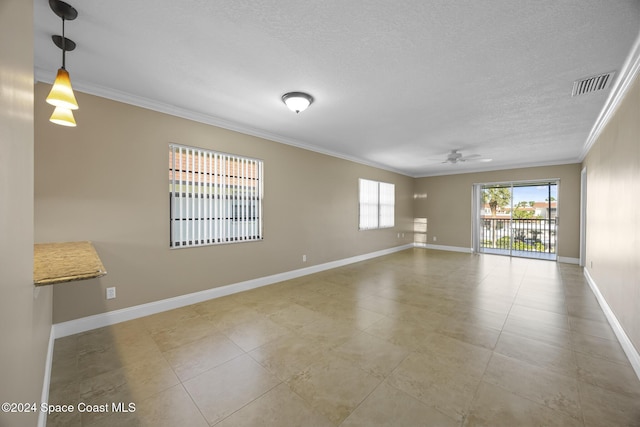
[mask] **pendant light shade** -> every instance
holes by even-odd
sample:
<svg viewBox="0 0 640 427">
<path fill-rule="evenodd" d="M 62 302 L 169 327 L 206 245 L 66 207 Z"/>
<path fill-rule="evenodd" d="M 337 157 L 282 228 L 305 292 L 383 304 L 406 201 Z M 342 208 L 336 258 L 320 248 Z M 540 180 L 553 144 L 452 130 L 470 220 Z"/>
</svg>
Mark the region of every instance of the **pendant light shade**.
<svg viewBox="0 0 640 427">
<path fill-rule="evenodd" d="M 66 52 L 73 51 L 76 47 L 75 42 L 65 37 L 65 21 L 76 19 L 77 15 L 76 9 L 61 0 L 49 0 L 49 4 L 53 12 L 62 19 L 62 35 L 53 35 L 52 40 L 55 45 L 62 50 L 62 65 L 58 70 L 57 75 L 51 90 L 45 101 L 56 107 L 50 118 L 50 122 L 60 125 L 72 127 L 77 126 L 72 111 L 79 108 L 71 85 L 70 78 L 65 66 Z"/>
<path fill-rule="evenodd" d="M 71 85 L 69 74 L 65 69 L 61 68 L 57 71 L 57 76 L 50 92 L 46 100 L 46 102 L 57 107 L 61 107 L 65 109 L 72 110 L 78 109 L 78 104 L 75 98 Z"/>
<path fill-rule="evenodd" d="M 308 108 L 313 101 L 313 97 L 311 95 L 301 92 L 290 92 L 282 96 L 282 100 L 289 109 L 297 113 L 303 111 Z"/>
<path fill-rule="evenodd" d="M 53 123 L 64 126 L 72 127 L 76 127 L 76 123 L 73 114 L 72 110 L 59 106 L 54 109 L 54 111 L 49 120 Z"/>
</svg>

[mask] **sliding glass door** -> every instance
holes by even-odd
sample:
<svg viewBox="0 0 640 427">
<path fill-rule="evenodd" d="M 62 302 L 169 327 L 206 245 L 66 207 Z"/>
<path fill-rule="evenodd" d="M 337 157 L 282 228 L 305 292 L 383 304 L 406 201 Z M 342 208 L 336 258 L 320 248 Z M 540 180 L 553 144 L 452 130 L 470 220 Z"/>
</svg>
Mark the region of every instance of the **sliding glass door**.
<svg viewBox="0 0 640 427">
<path fill-rule="evenodd" d="M 558 180 L 549 181 L 531 182 L 487 183 L 474 185 L 474 196 L 476 205 L 474 227 L 474 249 L 478 252 L 531 258 L 556 259 L 557 226 L 558 214 Z"/>
</svg>

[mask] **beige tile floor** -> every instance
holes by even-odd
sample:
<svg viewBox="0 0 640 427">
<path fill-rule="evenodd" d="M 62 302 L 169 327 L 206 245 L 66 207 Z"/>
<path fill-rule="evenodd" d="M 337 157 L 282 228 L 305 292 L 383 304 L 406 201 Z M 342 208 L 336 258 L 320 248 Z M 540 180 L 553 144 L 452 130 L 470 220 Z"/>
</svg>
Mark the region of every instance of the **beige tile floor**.
<svg viewBox="0 0 640 427">
<path fill-rule="evenodd" d="M 49 426 L 420 426 L 640 426 L 640 384 L 578 267 L 547 261 L 414 249 L 371 260 L 56 340 L 49 403 L 80 405 L 108 405 L 110 412 L 55 413 L 48 417 Z M 135 404 L 135 412 L 112 412 L 112 403 Z"/>
</svg>

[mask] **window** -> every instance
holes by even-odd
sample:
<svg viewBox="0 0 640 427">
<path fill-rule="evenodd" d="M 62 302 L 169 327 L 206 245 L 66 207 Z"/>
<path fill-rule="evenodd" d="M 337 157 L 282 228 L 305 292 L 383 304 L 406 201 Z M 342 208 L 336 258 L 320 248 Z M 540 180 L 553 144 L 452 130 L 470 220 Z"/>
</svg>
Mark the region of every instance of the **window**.
<svg viewBox="0 0 640 427">
<path fill-rule="evenodd" d="M 169 144 L 170 238 L 170 247 L 176 248 L 262 240 L 262 231 L 263 162 L 259 160 L 174 144 Z"/>
<path fill-rule="evenodd" d="M 368 180 L 364 179 L 359 179 L 359 229 L 364 230 L 382 228 L 389 228 L 394 226 L 395 196 L 395 185 L 393 184 Z"/>
</svg>

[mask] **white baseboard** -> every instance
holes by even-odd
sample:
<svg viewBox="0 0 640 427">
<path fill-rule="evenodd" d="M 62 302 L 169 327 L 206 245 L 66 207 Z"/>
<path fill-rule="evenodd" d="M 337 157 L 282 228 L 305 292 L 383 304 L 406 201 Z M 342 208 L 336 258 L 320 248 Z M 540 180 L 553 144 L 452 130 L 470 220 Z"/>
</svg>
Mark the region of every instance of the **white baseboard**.
<svg viewBox="0 0 640 427">
<path fill-rule="evenodd" d="M 54 348 L 55 336 L 53 325 L 50 330 L 50 334 L 47 351 L 47 354 L 45 362 L 45 367 L 43 385 L 40 402 L 43 403 L 49 403 L 49 392 L 51 375 L 53 358 L 53 352 Z M 46 427 L 47 417 L 47 413 L 40 411 L 39 413 L 37 425 L 39 427 Z"/>
<path fill-rule="evenodd" d="M 413 248 L 413 244 L 405 245 L 352 257 L 277 274 L 228 285 L 157 301 L 99 314 L 55 324 L 52 327 L 54 338 L 59 338 L 142 317 L 170 310 L 248 290 L 315 273 L 378 257 L 408 249 Z"/>
<path fill-rule="evenodd" d="M 596 284 L 586 268 L 584 270 L 584 274 L 606 317 L 620 343 L 634 370 L 638 378 L 640 379 L 640 354 L 627 335 Z"/>
<path fill-rule="evenodd" d="M 437 250 L 450 251 L 454 252 L 471 253 L 473 252 L 471 248 L 459 247 L 450 246 L 442 245 L 437 245 L 421 243 L 415 243 L 414 246 L 419 248 L 423 248 Z"/>
<path fill-rule="evenodd" d="M 472 248 L 459 247 L 440 245 L 429 244 L 419 243 L 415 243 L 414 246 L 420 248 L 458 252 L 467 253 L 474 253 Z M 558 256 L 557 259 L 558 262 L 579 265 L 579 258 L 566 257 L 562 257 Z"/>
</svg>

